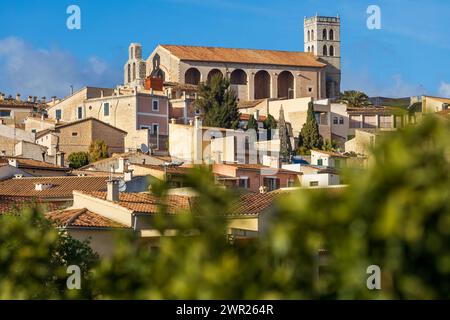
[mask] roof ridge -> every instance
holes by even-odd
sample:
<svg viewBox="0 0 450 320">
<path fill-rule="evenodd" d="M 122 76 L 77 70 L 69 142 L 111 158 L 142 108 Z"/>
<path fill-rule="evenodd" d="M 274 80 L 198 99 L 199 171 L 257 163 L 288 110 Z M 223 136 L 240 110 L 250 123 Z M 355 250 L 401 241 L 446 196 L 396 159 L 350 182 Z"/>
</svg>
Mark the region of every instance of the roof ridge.
<svg viewBox="0 0 450 320">
<path fill-rule="evenodd" d="M 69 226 L 72 223 L 84 213 L 88 210 L 85 208 L 80 208 L 78 212 L 74 212 L 76 213 L 66 222 L 65 226 Z"/>
</svg>

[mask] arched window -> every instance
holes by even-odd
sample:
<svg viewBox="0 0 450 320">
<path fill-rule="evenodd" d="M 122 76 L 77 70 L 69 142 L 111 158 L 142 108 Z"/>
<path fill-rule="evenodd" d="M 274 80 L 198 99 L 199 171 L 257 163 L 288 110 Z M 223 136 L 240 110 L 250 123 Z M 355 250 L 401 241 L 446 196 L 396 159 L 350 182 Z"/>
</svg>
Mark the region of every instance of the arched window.
<svg viewBox="0 0 450 320">
<path fill-rule="evenodd" d="M 311 52 L 311 50 L 310 46 L 308 46 L 307 51 L 310 52 Z"/>
<path fill-rule="evenodd" d="M 277 80 L 278 94 L 278 98 L 285 98 L 289 99 L 294 97 L 294 77 L 292 73 L 288 71 L 282 71 L 278 76 Z"/>
<path fill-rule="evenodd" d="M 230 76 L 230 83 L 234 85 L 246 85 L 247 83 L 247 74 L 241 69 L 237 69 L 233 71 Z"/>
<path fill-rule="evenodd" d="M 327 30 L 325 29 L 323 29 L 323 35 L 322 36 L 323 40 L 326 40 L 327 38 Z"/>
<path fill-rule="evenodd" d="M 311 41 L 310 32 L 308 29 L 307 38 L 308 42 Z"/>
<path fill-rule="evenodd" d="M 314 53 L 314 44 L 311 49 L 311 52 Z"/>
<path fill-rule="evenodd" d="M 191 68 L 187 70 L 185 74 L 185 83 L 188 84 L 198 85 L 199 84 L 201 75 L 199 70 L 195 68 Z"/>
<path fill-rule="evenodd" d="M 213 69 L 208 73 L 207 80 L 209 83 L 213 77 L 217 75 L 221 75 L 219 76 L 223 77 L 223 73 L 218 69 Z"/>
<path fill-rule="evenodd" d="M 254 79 L 254 98 L 255 100 L 269 98 L 270 96 L 270 89 L 271 81 L 270 76 L 268 72 L 264 70 L 260 70 L 255 74 Z"/>
<path fill-rule="evenodd" d="M 314 41 L 314 30 L 312 30 L 311 33 L 311 40 Z"/>
<path fill-rule="evenodd" d="M 132 65 L 128 64 L 127 69 L 127 83 L 130 83 L 131 81 L 131 66 Z"/>
<path fill-rule="evenodd" d="M 334 31 L 331 29 L 329 32 L 329 40 L 334 40 Z"/>
<path fill-rule="evenodd" d="M 329 54 L 330 56 L 334 56 L 334 47 L 331 45 L 329 49 Z"/>
<path fill-rule="evenodd" d="M 133 73 L 133 80 L 137 79 L 136 78 L 136 65 L 137 64 L 133 63 L 133 71 L 132 69 Z"/>
<path fill-rule="evenodd" d="M 323 56 L 327 56 L 327 47 L 325 44 L 323 47 Z"/>
</svg>

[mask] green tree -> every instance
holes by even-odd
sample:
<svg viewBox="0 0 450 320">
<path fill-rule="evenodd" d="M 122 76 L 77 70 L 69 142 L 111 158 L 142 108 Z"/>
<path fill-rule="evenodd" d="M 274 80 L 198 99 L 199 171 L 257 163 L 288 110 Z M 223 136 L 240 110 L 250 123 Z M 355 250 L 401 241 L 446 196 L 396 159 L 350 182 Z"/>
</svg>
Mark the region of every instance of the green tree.
<svg viewBox="0 0 450 320">
<path fill-rule="evenodd" d="M 203 121 L 206 126 L 237 129 L 239 123 L 239 117 L 240 115 L 237 106 L 237 99 L 234 92 L 230 87 L 230 81 L 220 75 L 214 75 L 209 82 L 199 85 L 198 99 L 194 103 L 195 108 L 200 109 L 204 117 Z"/>
<path fill-rule="evenodd" d="M 314 106 L 313 102 L 310 102 L 308 106 L 307 116 L 307 120 L 303 126 L 299 135 L 299 148 L 306 150 L 317 149 L 321 149 L 323 143 L 323 139 L 319 132 L 319 129 L 314 113 L 313 105 Z"/>
<path fill-rule="evenodd" d="M 288 129 L 285 121 L 283 108 L 281 105 L 279 116 L 278 124 L 280 143 L 280 157 L 283 162 L 288 162 L 292 153 L 292 148 L 289 135 Z"/>
<path fill-rule="evenodd" d="M 76 169 L 84 166 L 88 164 L 89 164 L 89 154 L 86 152 L 73 152 L 75 153 L 71 153 L 68 158 L 70 167 Z"/>
<path fill-rule="evenodd" d="M 277 123 L 274 117 L 270 114 L 269 114 L 263 123 L 264 127 L 267 131 L 267 139 L 270 140 L 271 140 L 272 136 L 272 131 L 277 128 Z"/>
<path fill-rule="evenodd" d="M 248 119 L 246 130 L 252 129 L 258 132 L 259 128 L 258 127 L 258 123 L 254 116 L 252 115 L 250 115 L 249 120 Z"/>
<path fill-rule="evenodd" d="M 98 140 L 92 142 L 89 147 L 89 162 L 94 162 L 103 159 L 108 158 L 108 147 L 104 141 L 102 140 Z"/>
<path fill-rule="evenodd" d="M 63 231 L 58 231 L 40 212 L 35 205 L 30 204 L 30 207 L 20 212 L 14 212 L 1 215 L 0 220 L 0 299 L 46 299 L 84 297 L 88 298 L 92 296 L 89 284 L 89 273 L 98 260 L 98 256 L 91 249 L 88 242 L 81 242 L 72 238 Z M 82 290 L 69 291 L 66 287 L 66 282 L 68 275 L 66 271 L 68 265 L 77 265 L 81 268 L 82 282 Z"/>
<path fill-rule="evenodd" d="M 338 102 L 345 103 L 348 107 L 353 108 L 359 108 L 372 106 L 372 104 L 369 100 L 369 98 L 365 93 L 353 90 L 348 90 L 350 91 L 344 91 L 344 93 L 340 95 Z"/>
</svg>

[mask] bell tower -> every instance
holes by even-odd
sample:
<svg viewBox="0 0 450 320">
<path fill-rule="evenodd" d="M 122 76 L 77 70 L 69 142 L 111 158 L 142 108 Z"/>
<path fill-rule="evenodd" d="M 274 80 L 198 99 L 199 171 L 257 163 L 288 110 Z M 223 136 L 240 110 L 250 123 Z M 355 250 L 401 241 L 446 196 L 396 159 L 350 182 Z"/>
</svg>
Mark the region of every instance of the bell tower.
<svg viewBox="0 0 450 320">
<path fill-rule="evenodd" d="M 137 86 L 139 87 L 143 86 L 145 80 L 146 72 L 146 64 L 142 57 L 142 45 L 138 43 L 131 43 L 129 47 L 129 57 L 124 67 L 124 84 L 131 87 Z"/>
<path fill-rule="evenodd" d="M 336 98 L 340 95 L 341 72 L 340 27 L 340 17 L 328 17 L 315 15 L 317 16 L 308 18 L 304 17 L 304 52 L 311 52 L 315 55 L 320 58 L 321 61 L 327 64 L 325 72 L 326 98 Z"/>
</svg>

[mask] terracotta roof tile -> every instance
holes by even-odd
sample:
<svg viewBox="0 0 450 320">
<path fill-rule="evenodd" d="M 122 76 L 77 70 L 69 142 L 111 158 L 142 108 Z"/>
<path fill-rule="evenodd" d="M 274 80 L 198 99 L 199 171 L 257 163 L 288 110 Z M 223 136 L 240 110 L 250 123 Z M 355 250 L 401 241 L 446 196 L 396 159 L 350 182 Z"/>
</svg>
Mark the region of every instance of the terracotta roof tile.
<svg viewBox="0 0 450 320">
<path fill-rule="evenodd" d="M 65 167 L 63 167 L 48 163 L 32 159 L 15 157 L 1 157 L 0 160 L 0 164 L 7 164 L 9 163 L 8 159 L 16 159 L 18 164 L 19 169 L 20 168 L 27 169 L 43 169 L 47 170 L 64 171 L 69 171 L 72 169 Z"/>
<path fill-rule="evenodd" d="M 189 172 L 192 168 L 188 167 L 174 166 L 170 166 L 168 167 L 167 168 L 167 173 L 174 174 L 188 174 Z M 154 170 L 156 170 L 164 172 L 164 166 L 145 164 L 134 164 L 132 165 L 137 166 Z"/>
<path fill-rule="evenodd" d="M 36 198 L 46 199 L 51 198 L 72 198 L 72 194 L 73 190 L 96 191 L 101 191 L 106 190 L 106 178 L 96 176 L 90 177 L 61 176 L 63 177 L 51 177 L 25 178 L 11 179 L 0 182 L 0 196 Z M 35 184 L 51 184 L 50 188 L 40 191 L 35 190 Z"/>
<path fill-rule="evenodd" d="M 181 60 L 192 61 L 205 61 L 216 62 L 239 63 L 253 64 L 274 65 L 296 66 L 309 67 L 317 67 L 321 68 L 325 66 L 325 64 L 318 61 L 318 60 L 312 53 L 286 51 L 268 50 L 245 49 L 213 47 L 190 46 L 176 45 L 160 45 Z"/>
<path fill-rule="evenodd" d="M 157 197 L 149 193 L 120 193 L 119 200 L 117 204 L 136 213 L 142 213 L 153 214 L 158 213 L 159 206 L 163 204 L 167 205 L 168 213 L 173 214 L 182 212 L 182 211 L 191 209 L 191 201 L 190 197 L 186 196 L 170 195 L 166 197 L 166 203 L 164 203 Z M 99 199 L 106 200 L 106 192 L 81 192 Z"/>
<path fill-rule="evenodd" d="M 84 208 L 80 209 L 72 209 L 60 210 L 46 213 L 45 216 L 55 224 L 59 227 L 75 227 L 98 228 L 127 228 L 126 226 L 95 213 Z"/>
</svg>

